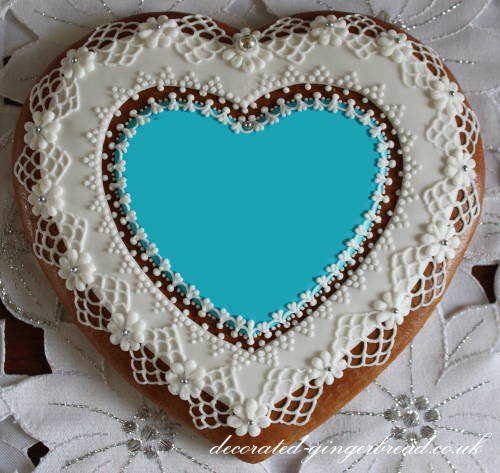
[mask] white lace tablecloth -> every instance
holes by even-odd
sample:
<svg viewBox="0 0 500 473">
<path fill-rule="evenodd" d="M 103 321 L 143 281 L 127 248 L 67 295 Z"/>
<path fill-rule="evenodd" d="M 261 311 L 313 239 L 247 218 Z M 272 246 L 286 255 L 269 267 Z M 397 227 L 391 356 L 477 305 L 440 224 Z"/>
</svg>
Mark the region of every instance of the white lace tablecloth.
<svg viewBox="0 0 500 473">
<path fill-rule="evenodd" d="M 473 265 L 498 264 L 500 248 L 499 166 L 500 148 L 500 0 L 492 0 L 181 0 L 0 0 L 0 53 L 10 59 L 0 73 L 0 95 L 9 98 L 0 107 L 0 297 L 15 317 L 44 329 L 46 356 L 53 374 L 30 377 L 5 375 L 3 371 L 3 327 L 0 323 L 0 473 L 54 472 L 62 470 L 70 473 L 175 472 L 340 472 L 385 473 L 408 472 L 493 473 L 498 471 L 500 428 L 499 375 L 500 371 L 499 346 L 500 313 L 498 303 L 489 303 L 486 294 L 471 272 Z M 34 81 L 53 57 L 96 25 L 142 11 L 173 10 L 204 13 L 237 26 L 266 24 L 277 17 L 307 10 L 343 10 L 370 14 L 396 23 L 437 50 L 460 81 L 479 116 L 486 150 L 486 192 L 481 224 L 443 302 L 414 341 L 382 375 L 335 416 L 309 435 L 294 454 L 277 456 L 259 465 L 247 465 L 233 458 L 209 453 L 210 446 L 190 430 L 170 421 L 117 376 L 95 352 L 67 318 L 24 241 L 12 192 L 9 157 L 11 136 L 19 109 L 10 101 L 23 102 Z M 368 454 L 350 451 L 358 446 L 378 445 L 394 435 L 395 429 L 419 432 L 424 416 L 439 417 L 431 424 L 435 430 L 432 446 L 480 445 L 479 452 L 440 451 L 434 454 Z M 36 469 L 26 455 L 27 448 L 40 441 L 50 449 Z M 400 417 L 393 415 L 409 398 L 420 398 L 413 414 Z M 320 454 L 318 448 L 333 445 L 351 448 L 340 455 Z M 494 292 L 500 295 L 500 277 L 497 273 Z M 404 445 L 403 441 L 392 438 L 389 443 Z"/>
</svg>

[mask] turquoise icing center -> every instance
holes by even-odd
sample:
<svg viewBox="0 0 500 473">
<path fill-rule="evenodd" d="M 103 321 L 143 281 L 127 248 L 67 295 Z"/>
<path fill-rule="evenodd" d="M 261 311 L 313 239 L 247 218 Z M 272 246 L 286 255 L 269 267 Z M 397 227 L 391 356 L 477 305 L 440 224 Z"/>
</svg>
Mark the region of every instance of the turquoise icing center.
<svg viewBox="0 0 500 473">
<path fill-rule="evenodd" d="M 168 258 L 173 270 L 181 274 L 185 282 L 196 286 L 202 297 L 208 297 L 216 307 L 258 322 L 271 320 L 271 313 L 298 299 L 298 294 L 316 287 L 315 278 L 326 274 L 325 266 L 335 263 L 342 267 L 336 256 L 346 248 L 346 241 L 355 237 L 354 229 L 360 225 L 370 226 L 363 215 L 375 206 L 371 197 L 376 188 L 377 162 L 381 155 L 377 150 L 378 139 L 370 135 L 368 126 L 345 116 L 344 112 L 331 113 L 309 109 L 280 118 L 280 124 L 266 125 L 263 131 L 236 134 L 226 125 L 196 113 L 181 111 L 164 111 L 151 117 L 151 122 L 136 128 L 136 134 L 128 142 L 127 152 L 122 154 L 126 164 L 126 191 L 131 197 L 130 208 L 136 212 L 138 224 L 146 230 L 149 242 L 155 243 L 162 258 Z"/>
</svg>

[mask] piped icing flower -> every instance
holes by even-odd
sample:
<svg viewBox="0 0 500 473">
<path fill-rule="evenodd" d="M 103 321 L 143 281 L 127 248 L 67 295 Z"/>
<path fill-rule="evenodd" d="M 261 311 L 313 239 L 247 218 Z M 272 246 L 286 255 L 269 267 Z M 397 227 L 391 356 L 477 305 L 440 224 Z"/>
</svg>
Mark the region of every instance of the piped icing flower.
<svg viewBox="0 0 500 473">
<path fill-rule="evenodd" d="M 315 380 L 315 384 L 318 385 L 325 383 L 329 385 L 333 384 L 334 380 L 343 376 L 343 370 L 346 368 L 347 364 L 340 353 L 334 357 L 330 351 L 321 351 L 318 355 L 312 358 L 310 362 L 311 368 L 309 372 L 310 378 Z"/>
<path fill-rule="evenodd" d="M 61 71 L 66 78 L 82 78 L 89 72 L 93 71 L 95 68 L 95 64 L 96 54 L 85 47 L 83 47 L 76 49 L 72 49 L 67 52 L 66 57 L 61 60 Z"/>
<path fill-rule="evenodd" d="M 32 116 L 33 120 L 25 123 L 24 127 L 26 132 L 24 136 L 24 142 L 33 150 L 45 150 L 49 144 L 55 142 L 61 125 L 56 118 L 55 113 L 51 111 L 35 111 Z"/>
<path fill-rule="evenodd" d="M 254 399 L 246 399 L 243 404 L 238 404 L 233 409 L 233 414 L 228 417 L 227 424 L 235 429 L 235 433 L 239 436 L 248 435 L 252 437 L 255 437 L 259 435 L 262 429 L 267 427 L 271 424 L 268 414 L 268 408 L 264 405 L 259 403 Z"/>
<path fill-rule="evenodd" d="M 63 191 L 61 187 L 55 186 L 52 185 L 52 181 L 48 178 L 42 178 L 34 185 L 28 198 L 28 200 L 32 207 L 32 213 L 37 216 L 41 216 L 44 218 L 54 217 L 61 208 L 63 203 L 62 198 Z"/>
<path fill-rule="evenodd" d="M 406 35 L 393 30 L 389 30 L 381 33 L 377 39 L 377 43 L 380 49 L 380 53 L 384 56 L 390 58 L 397 63 L 400 63 L 411 57 L 413 50 L 409 41 L 408 40 Z"/>
<path fill-rule="evenodd" d="M 168 388 L 171 393 L 179 396 L 182 400 L 187 400 L 191 397 L 199 397 L 201 393 L 204 383 L 205 371 L 203 367 L 198 367 L 196 362 L 193 360 L 188 360 L 184 362 L 173 363 L 166 375 L 166 380 L 168 384 Z"/>
<path fill-rule="evenodd" d="M 121 350 L 126 351 L 137 351 L 144 342 L 145 338 L 146 323 L 140 319 L 139 313 L 119 311 L 113 314 L 107 328 L 111 332 L 110 339 L 112 344 L 120 346 Z"/>
<path fill-rule="evenodd" d="M 469 153 L 464 153 L 462 149 L 457 147 L 450 155 L 447 161 L 447 165 L 445 168 L 445 174 L 452 180 L 455 185 L 462 186 L 469 186 L 475 175 L 475 169 L 476 163 Z"/>
<path fill-rule="evenodd" d="M 233 36 L 233 46 L 225 49 L 223 53 L 223 57 L 226 62 L 233 67 L 248 72 L 252 72 L 263 69 L 265 65 L 272 57 L 272 53 L 263 48 L 259 40 L 261 33 L 260 31 L 251 32 L 249 28 L 244 28 Z"/>
<path fill-rule="evenodd" d="M 394 291 L 389 291 L 384 293 L 380 299 L 374 302 L 373 306 L 376 311 L 375 319 L 377 323 L 384 323 L 388 329 L 392 329 L 396 325 L 403 323 L 404 317 L 411 311 L 411 299 L 409 295 L 404 293 L 398 293 Z"/>
<path fill-rule="evenodd" d="M 342 18 L 338 18 L 334 15 L 325 16 L 319 16 L 314 19 L 311 24 L 311 36 L 317 40 L 321 45 L 329 45 L 340 46 L 346 38 L 348 34 L 348 27 L 346 21 Z"/>
<path fill-rule="evenodd" d="M 138 36 L 148 48 L 164 47 L 169 46 L 172 42 L 180 33 L 179 28 L 176 21 L 167 17 L 166 15 L 162 15 L 156 18 L 152 16 L 138 26 Z"/>
<path fill-rule="evenodd" d="M 461 112 L 465 98 L 463 94 L 459 91 L 458 86 L 455 82 L 450 81 L 448 77 L 445 76 L 438 79 L 435 79 L 430 82 L 430 94 L 433 102 L 436 107 L 441 110 L 445 110 L 451 113 L 457 113 Z"/>
<path fill-rule="evenodd" d="M 74 290 L 83 291 L 88 283 L 89 285 L 94 279 L 94 274 L 96 269 L 88 253 L 80 253 L 73 249 L 69 249 L 59 260 L 59 264 L 60 268 L 58 274 L 61 278 L 65 280 L 65 285 L 68 290 Z"/>
<path fill-rule="evenodd" d="M 422 241 L 426 246 L 425 251 L 427 256 L 433 257 L 437 263 L 441 263 L 446 259 L 453 259 L 456 254 L 456 250 L 460 244 L 460 240 L 456 234 L 455 229 L 452 225 L 442 222 L 428 224 L 427 233 L 423 234 Z"/>
</svg>

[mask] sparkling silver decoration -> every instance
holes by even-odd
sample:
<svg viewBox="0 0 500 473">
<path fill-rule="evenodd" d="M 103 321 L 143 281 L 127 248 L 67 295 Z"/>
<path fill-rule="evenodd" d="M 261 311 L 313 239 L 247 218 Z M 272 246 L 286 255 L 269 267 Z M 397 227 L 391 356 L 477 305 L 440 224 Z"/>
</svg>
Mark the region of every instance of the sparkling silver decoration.
<svg viewBox="0 0 500 473">
<path fill-rule="evenodd" d="M 42 195 L 43 196 L 39 196 L 38 198 L 38 202 L 43 203 L 45 203 L 47 199 L 46 198 L 46 197 Z"/>
<path fill-rule="evenodd" d="M 395 425 L 391 431 L 391 435 L 394 439 L 401 440 L 408 445 L 417 445 L 424 439 L 428 439 L 434 437 L 436 433 L 436 428 L 432 424 L 441 419 L 439 410 L 430 406 L 430 402 L 427 396 L 413 396 L 413 387 L 411 395 L 401 394 L 395 397 L 395 403 L 391 408 L 384 411 L 384 419 Z"/>
<path fill-rule="evenodd" d="M 127 437 L 123 441 L 116 442 L 88 452 L 65 463 L 64 468 L 68 468 L 101 453 L 116 447 L 125 446 L 128 453 L 128 459 L 126 465 L 130 465 L 134 458 L 138 455 L 142 455 L 156 465 L 161 465 L 160 454 L 170 453 L 174 452 L 182 456 L 205 471 L 216 473 L 210 466 L 196 459 L 175 444 L 176 431 L 179 427 L 178 423 L 171 422 L 161 410 L 154 410 L 145 405 L 140 408 L 132 419 L 121 419 L 110 412 L 85 405 L 62 403 L 52 403 L 51 405 L 64 408 L 83 409 L 106 416 L 121 423 L 121 429 Z M 164 471 L 162 467 L 159 471 Z"/>
<path fill-rule="evenodd" d="M 138 430 L 138 426 L 136 422 L 132 420 L 128 420 L 128 421 L 123 422 L 122 429 L 125 433 L 129 434 Z"/>
<path fill-rule="evenodd" d="M 78 266 L 74 266 L 70 268 L 70 272 L 73 273 L 77 273 L 79 270 Z"/>
<path fill-rule="evenodd" d="M 257 38 L 253 35 L 249 34 L 243 36 L 238 39 L 238 47 L 243 51 L 250 51 L 256 48 L 258 43 L 258 42 Z"/>
<path fill-rule="evenodd" d="M 255 126 L 253 122 L 249 121 L 246 121 L 242 123 L 242 127 L 244 131 L 251 131 L 253 130 Z"/>
<path fill-rule="evenodd" d="M 35 128 L 35 132 L 39 134 L 40 133 L 42 132 L 42 127 L 40 126 L 36 126 Z"/>
<path fill-rule="evenodd" d="M 424 414 L 424 420 L 427 422 L 435 422 L 440 420 L 441 419 L 441 415 L 439 410 L 435 409 L 428 409 Z"/>
</svg>

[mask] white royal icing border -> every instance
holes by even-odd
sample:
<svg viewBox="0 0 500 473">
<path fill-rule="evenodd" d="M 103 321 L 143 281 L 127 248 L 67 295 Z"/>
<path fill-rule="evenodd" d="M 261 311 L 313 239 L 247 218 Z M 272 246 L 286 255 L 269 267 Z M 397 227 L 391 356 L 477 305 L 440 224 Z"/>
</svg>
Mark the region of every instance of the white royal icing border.
<svg viewBox="0 0 500 473">
<path fill-rule="evenodd" d="M 25 146 L 15 165 L 16 178 L 27 189 L 34 216 L 38 216 L 34 247 L 35 255 L 54 267 L 73 293 L 80 323 L 110 332 L 111 342 L 130 352 L 135 379 L 141 384 L 167 384 L 169 391 L 187 401 L 195 426 L 200 429 L 230 425 L 237 433 L 255 436 L 272 423 L 301 425 L 308 421 L 325 384 L 331 384 L 345 368 L 384 363 L 390 353 L 398 325 L 409 311 L 412 297 L 414 310 L 429 304 L 443 291 L 447 260 L 454 257 L 459 237 L 479 214 L 479 200 L 474 182 L 474 154 L 478 136 L 478 123 L 455 83 L 448 80 L 442 62 L 431 50 L 399 33 L 388 31 L 363 15 L 319 16 L 312 22 L 298 18 L 283 18 L 259 34 L 242 31 L 231 38 L 210 18 L 191 14 L 180 18 L 111 23 L 98 28 L 77 51 L 69 51 L 65 59 L 33 88 L 28 102 L 32 121 L 26 122 Z M 365 281 L 375 296 L 388 277 L 390 288 L 359 312 L 345 311 L 362 303 L 347 297 L 352 287 L 343 285 L 344 302 L 327 300 L 309 317 L 265 346 L 247 351 L 210 334 L 188 318 L 154 288 L 149 288 L 144 274 L 123 250 L 99 183 L 102 145 L 110 121 L 123 103 L 147 88 L 174 85 L 219 95 L 222 102 L 229 100 L 245 114 L 253 109 L 255 99 L 277 88 L 307 82 L 339 86 L 360 92 L 382 108 L 395 127 L 402 148 L 403 184 L 394 216 L 365 262 L 351 278 Z M 391 83 L 391 96 L 398 96 L 398 87 L 406 86 L 404 99 L 419 104 L 419 114 L 404 115 L 402 105 L 388 105 L 382 100 L 384 83 Z M 106 69 L 120 68 L 119 80 L 136 73 L 132 86 L 114 85 L 110 96 L 98 91 L 98 85 L 107 83 Z M 148 54 L 158 50 L 171 66 L 154 75 L 146 70 Z M 356 72 L 345 72 L 334 79 L 329 67 L 312 65 L 321 57 L 329 64 L 338 57 L 337 69 L 357 59 Z M 360 85 L 365 73 L 363 61 L 380 64 L 378 71 L 379 85 Z M 78 118 L 98 123 L 82 141 L 75 126 Z M 134 289 L 142 284 L 155 302 L 148 314 L 142 294 Z M 102 269 L 125 257 L 125 264 L 109 275 Z M 405 122 L 412 126 L 430 116 L 424 127 L 410 131 L 403 128 Z M 434 161 L 425 161 L 419 151 L 434 150 Z M 95 76 L 95 95 L 82 93 Z M 82 165 L 93 172 L 81 183 Z M 349 351 L 361 342 L 361 355 L 354 355 Z M 83 194 L 92 201 L 87 208 L 81 208 Z M 252 85 L 243 87 L 239 74 L 244 74 Z M 417 135 L 424 133 L 418 148 L 412 148 Z M 379 335 L 375 341 L 367 337 L 377 328 Z M 411 207 L 414 222 L 410 227 L 407 213 Z M 202 390 L 212 395 L 210 400 L 199 397 Z M 217 69 L 224 78 L 206 75 Z M 88 108 L 93 98 L 105 101 Z M 425 229 L 415 223 L 426 217 Z M 161 369 L 160 360 L 168 364 L 171 370 Z M 319 354 L 310 355 L 318 347 L 325 347 Z M 335 56 L 326 56 L 327 48 L 335 51 Z M 376 284 L 370 272 L 378 270 Z M 314 345 L 305 341 L 314 334 Z M 182 72 L 189 63 L 192 72 Z M 423 274 L 431 264 L 431 275 Z M 290 408 L 299 401 L 300 410 Z M 61 242 L 68 249 L 61 253 Z"/>
</svg>

